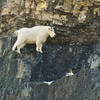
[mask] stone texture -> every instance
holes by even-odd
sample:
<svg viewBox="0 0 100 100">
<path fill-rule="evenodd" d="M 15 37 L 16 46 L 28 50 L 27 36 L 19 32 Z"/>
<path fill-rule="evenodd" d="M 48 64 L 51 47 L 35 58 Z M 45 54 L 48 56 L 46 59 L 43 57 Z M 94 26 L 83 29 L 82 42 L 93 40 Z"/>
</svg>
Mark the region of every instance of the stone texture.
<svg viewBox="0 0 100 100">
<path fill-rule="evenodd" d="M 0 1 L 0 7 L 3 9 L 0 9 L 0 100 L 99 100 L 100 98 L 100 58 L 100 18 L 100 4 L 99 0 L 7 0 L 6 5 Z M 57 34 L 57 36 L 53 39 L 48 38 L 48 41 L 44 45 L 43 49 L 44 53 L 43 54 L 37 53 L 35 49 L 35 45 L 27 45 L 21 50 L 21 54 L 12 51 L 11 49 L 17 38 L 13 36 L 13 32 L 18 29 L 22 27 L 32 27 L 36 25 L 48 25 L 53 26 Z M 85 22 L 81 23 L 78 20 L 78 16 L 83 17 L 85 14 L 86 16 Z M 67 77 L 66 73 L 70 71 L 71 69 L 75 75 Z M 50 85 L 45 83 L 52 81 L 54 82 Z"/>
<path fill-rule="evenodd" d="M 3 33 L 9 34 L 13 34 L 11 33 L 17 29 L 14 27 L 21 28 L 19 27 L 24 27 L 26 26 L 31 27 L 40 23 L 37 23 L 40 22 L 42 23 L 39 24 L 44 24 L 45 22 L 45 25 L 51 25 L 51 26 L 55 24 L 57 25 L 66 26 L 71 25 L 69 26 L 78 25 L 80 23 L 87 24 L 85 25 L 91 24 L 92 21 L 93 23 L 93 18 L 100 16 L 100 8 L 99 1 L 97 0 L 84 0 L 86 1 L 80 0 L 81 1 L 73 0 L 53 0 L 18 0 L 8 0 L 5 5 L 2 3 L 3 6 L 0 12 L 1 12 L 0 23 L 1 23 L 0 28 L 0 34 L 5 34 Z M 81 18 L 82 20 L 82 21 L 78 19 Z M 86 17 L 86 18 L 84 17 L 85 15 Z M 37 19 L 39 21 L 37 22 Z M 3 0 L 2 2 L 4 2 Z"/>
<path fill-rule="evenodd" d="M 49 98 L 48 100 L 68 100 L 66 99 L 71 100 L 79 100 L 77 99 L 84 100 L 98 100 L 99 98 L 99 86 L 100 84 L 98 83 L 100 80 L 99 76 L 98 78 L 96 77 L 100 75 L 100 72 L 98 70 L 94 70 L 84 69 L 86 70 L 81 70 L 81 72 L 80 73 L 70 77 L 64 77 L 61 79 L 53 83 L 50 87 Z M 95 80 L 96 79 L 98 80 Z"/>
<path fill-rule="evenodd" d="M 54 44 L 48 40 L 43 49 L 44 53 L 42 54 L 37 53 L 34 45 L 28 45 L 20 51 L 23 53 L 21 55 L 15 52 L 11 51 L 11 48 L 14 43 L 16 39 L 15 37 L 2 37 L 4 38 L 0 38 L 0 100 L 52 100 L 67 100 L 65 99 L 71 100 L 75 100 L 79 99 L 84 100 L 95 100 L 95 98 L 99 98 L 99 80 L 100 80 L 99 76 L 100 74 L 98 69 L 99 69 L 100 62 L 99 62 L 97 57 L 93 56 L 96 55 L 100 58 L 100 50 L 99 52 L 100 47 L 100 43 L 88 44 L 74 43 L 64 44 L 62 45 L 58 44 Z M 66 74 L 71 69 L 72 69 L 75 75 L 67 77 Z M 50 85 L 43 83 L 45 81 L 55 81 Z M 96 68 L 90 70 L 90 66 L 91 67 L 94 62 L 94 65 L 97 64 Z M 96 95 L 94 94 L 97 93 Z"/>
</svg>

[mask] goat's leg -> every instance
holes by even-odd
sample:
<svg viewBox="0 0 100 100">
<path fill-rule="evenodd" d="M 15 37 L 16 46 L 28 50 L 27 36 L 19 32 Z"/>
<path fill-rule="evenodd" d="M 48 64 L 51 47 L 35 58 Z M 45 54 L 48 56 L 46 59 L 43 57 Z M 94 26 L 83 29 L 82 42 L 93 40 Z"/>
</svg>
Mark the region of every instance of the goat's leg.
<svg viewBox="0 0 100 100">
<path fill-rule="evenodd" d="M 22 44 L 17 46 L 17 52 L 20 53 L 21 53 L 20 50 L 21 49 L 27 44 L 24 43 Z"/>
<path fill-rule="evenodd" d="M 36 42 L 36 51 L 42 53 L 43 53 L 42 49 L 42 45 L 43 46 L 41 42 L 37 41 Z"/>
</svg>

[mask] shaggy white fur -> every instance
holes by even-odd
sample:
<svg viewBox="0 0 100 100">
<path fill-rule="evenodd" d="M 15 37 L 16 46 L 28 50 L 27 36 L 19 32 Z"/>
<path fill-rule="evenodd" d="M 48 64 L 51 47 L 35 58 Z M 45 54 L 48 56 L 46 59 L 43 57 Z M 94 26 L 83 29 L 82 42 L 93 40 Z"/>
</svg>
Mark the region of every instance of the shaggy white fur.
<svg viewBox="0 0 100 100">
<path fill-rule="evenodd" d="M 39 52 L 43 53 L 42 49 L 43 45 L 43 43 L 45 43 L 49 35 L 51 38 L 55 37 L 56 34 L 55 33 L 53 28 L 49 26 L 34 26 L 36 27 L 28 28 L 22 28 L 14 32 L 17 36 L 17 40 L 12 48 L 12 49 L 14 52 L 17 46 L 17 52 L 20 53 L 20 49 L 22 48 L 27 44 L 36 44 L 36 51 Z"/>
</svg>

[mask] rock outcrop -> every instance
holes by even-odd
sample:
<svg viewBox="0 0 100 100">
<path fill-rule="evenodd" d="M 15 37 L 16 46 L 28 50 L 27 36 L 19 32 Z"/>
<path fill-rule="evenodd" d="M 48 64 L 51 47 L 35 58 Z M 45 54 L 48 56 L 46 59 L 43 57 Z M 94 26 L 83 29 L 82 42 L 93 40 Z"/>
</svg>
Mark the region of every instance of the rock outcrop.
<svg viewBox="0 0 100 100">
<path fill-rule="evenodd" d="M 42 54 L 38 54 L 35 50 L 35 46 L 33 45 L 28 45 L 24 48 L 22 49 L 22 53 L 21 55 L 15 52 L 11 51 L 11 48 L 14 43 L 16 38 L 14 37 L 3 37 L 5 38 L 0 38 L 0 100 L 52 100 L 67 100 L 65 99 L 72 100 L 80 99 L 83 100 L 95 100 L 95 98 L 99 98 L 99 79 L 100 72 L 99 74 L 100 60 L 100 50 L 99 52 L 100 47 L 100 43 L 88 44 L 72 43 L 60 45 L 61 44 L 53 44 L 50 42 L 45 44 L 43 49 L 44 53 Z M 66 76 L 66 74 L 72 69 L 74 73 L 74 75 L 72 76 Z M 55 81 L 50 85 L 46 84 L 46 82 L 50 82 L 48 81 Z"/>
<path fill-rule="evenodd" d="M 69 26 L 76 25 L 80 23 L 85 23 L 86 25 L 88 24 L 92 24 L 93 21 L 92 21 L 94 17 L 100 16 L 100 1 L 98 0 L 84 0 L 86 1 L 80 0 L 45 0 L 8 0 L 4 6 L 2 7 L 0 21 L 1 25 L 0 26 L 0 33 L 1 35 L 6 33 L 7 34 L 12 34 L 15 30 L 25 26 L 30 27 L 34 26 L 35 25 L 42 24 L 54 26 L 54 25 Z"/>
<path fill-rule="evenodd" d="M 99 81 L 100 81 L 99 75 L 100 77 L 100 72 L 98 69 L 100 62 L 98 59 L 99 56 L 94 53 L 98 54 L 99 48 L 100 47 L 97 43 L 94 47 L 96 51 L 92 51 L 94 50 L 89 47 L 91 46 L 87 46 L 83 45 L 83 50 L 80 45 L 76 46 L 77 45 L 71 45 L 71 47 L 67 46 L 58 46 L 53 48 L 52 49 L 50 45 L 48 45 L 48 49 L 46 45 L 45 53 L 42 55 L 36 54 L 36 53 L 33 48 L 27 46 L 24 50 L 23 54 L 21 55 L 18 54 L 14 52 L 10 51 L 9 43 L 13 43 L 9 42 L 6 44 L 1 46 L 9 48 L 7 51 L 7 49 L 3 52 L 3 56 L 0 56 L 0 100 L 67 100 L 65 99 L 71 100 L 75 100 L 79 99 L 84 100 L 98 100 L 100 96 L 99 91 L 100 85 Z M 75 68 L 73 70 L 75 74 L 72 76 L 66 76 L 67 71 L 68 71 L 71 67 Z M 2 38 L 4 39 L 0 39 L 1 40 L 8 41 L 12 38 L 6 39 L 8 38 Z M 53 81 L 50 86 L 45 81 L 50 82 L 48 81 Z M 88 68 L 93 66 L 95 66 L 93 65 L 98 65 L 93 69 Z M 67 49 L 71 52 L 73 53 L 71 54 L 67 53 Z M 2 47 L 1 51 L 3 51 L 4 51 Z M 80 70 L 81 65 L 81 71 L 77 71 Z M 4 42 L 0 43 L 3 44 L 3 43 Z"/>
<path fill-rule="evenodd" d="M 100 73 L 100 16 L 100 1 L 98 0 L 41 0 L 5 0 L 6 2 L 2 4 L 2 8 L 0 11 L 0 100 L 99 100 L 100 98 L 100 77 L 99 79 Z M 35 49 L 35 45 L 26 45 L 21 51 L 22 53 L 20 54 L 13 52 L 11 48 L 16 40 L 16 37 L 12 35 L 14 31 L 22 27 L 32 27 L 36 25 L 49 25 L 54 27 L 57 36 L 53 39 L 48 38 L 48 41 L 44 44 L 43 48 L 44 54 L 37 53 Z M 69 76 L 65 75 L 71 70 L 72 70 L 74 74 L 73 76 Z"/>
</svg>

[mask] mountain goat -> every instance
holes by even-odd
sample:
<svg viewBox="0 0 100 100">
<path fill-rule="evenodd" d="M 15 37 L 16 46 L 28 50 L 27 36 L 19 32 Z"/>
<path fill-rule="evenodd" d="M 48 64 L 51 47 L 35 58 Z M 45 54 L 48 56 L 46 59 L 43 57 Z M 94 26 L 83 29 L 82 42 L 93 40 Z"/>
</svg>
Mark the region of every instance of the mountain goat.
<svg viewBox="0 0 100 100">
<path fill-rule="evenodd" d="M 36 44 L 36 51 L 42 53 L 43 53 L 42 49 L 43 45 L 43 42 L 44 44 L 49 36 L 52 38 L 55 37 L 56 34 L 55 33 L 53 28 L 49 26 L 34 26 L 36 27 L 28 28 L 22 28 L 14 32 L 17 36 L 17 40 L 12 48 L 12 49 L 14 52 L 17 46 L 17 52 L 20 53 L 20 49 L 21 49 L 27 44 Z"/>
</svg>

